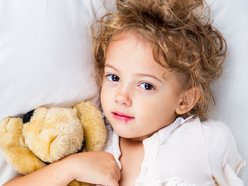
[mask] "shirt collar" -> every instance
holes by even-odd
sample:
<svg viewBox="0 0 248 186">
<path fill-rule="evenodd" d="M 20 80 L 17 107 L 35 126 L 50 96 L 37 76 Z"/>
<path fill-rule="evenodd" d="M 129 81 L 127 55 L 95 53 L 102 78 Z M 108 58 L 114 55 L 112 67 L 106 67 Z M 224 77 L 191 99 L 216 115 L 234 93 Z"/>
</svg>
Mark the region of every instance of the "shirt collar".
<svg viewBox="0 0 248 186">
<path fill-rule="evenodd" d="M 167 126 L 159 130 L 157 133 L 156 133 L 152 135 L 156 135 L 158 134 L 160 138 L 160 144 L 161 144 L 166 141 L 166 140 L 173 131 L 182 125 L 187 121 L 194 117 L 194 115 L 192 115 L 185 119 L 181 117 L 176 118 L 174 122 Z M 119 137 L 113 130 L 113 136 L 112 141 L 113 139 L 114 152 L 114 156 L 120 169 L 121 169 L 121 165 L 119 161 L 119 158 L 121 154 L 119 146 Z M 146 138 L 145 140 L 147 140 Z"/>
<path fill-rule="evenodd" d="M 176 118 L 176 120 L 174 122 L 167 126 L 159 130 L 158 132 L 160 139 L 160 144 L 162 144 L 170 135 L 173 131 L 182 125 L 187 121 L 194 117 L 193 115 L 185 119 L 181 117 Z"/>
</svg>

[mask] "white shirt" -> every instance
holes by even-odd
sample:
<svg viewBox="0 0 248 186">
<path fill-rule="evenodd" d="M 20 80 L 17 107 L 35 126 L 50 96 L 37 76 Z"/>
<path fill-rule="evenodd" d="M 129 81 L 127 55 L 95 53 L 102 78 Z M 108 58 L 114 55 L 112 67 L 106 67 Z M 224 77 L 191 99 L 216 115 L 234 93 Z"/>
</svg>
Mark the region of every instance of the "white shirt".
<svg viewBox="0 0 248 186">
<path fill-rule="evenodd" d="M 141 166 L 141 171 L 136 181 L 136 186 L 160 186 L 194 186 L 198 185 L 205 186 L 215 185 L 226 186 L 242 186 L 243 184 L 241 180 L 237 175 L 240 169 L 245 163 L 237 151 L 233 137 L 230 131 L 226 125 L 220 122 L 214 121 L 209 119 L 203 122 L 202 122 L 197 118 L 190 117 L 186 119 L 178 118 L 170 125 L 158 131 L 149 138 L 144 140 L 143 143 L 145 152 L 144 159 Z M 109 137 L 105 149 L 105 151 L 112 153 L 121 169 L 121 164 L 119 160 L 121 153 L 119 145 L 119 136 L 113 131 L 109 129 Z"/>
</svg>

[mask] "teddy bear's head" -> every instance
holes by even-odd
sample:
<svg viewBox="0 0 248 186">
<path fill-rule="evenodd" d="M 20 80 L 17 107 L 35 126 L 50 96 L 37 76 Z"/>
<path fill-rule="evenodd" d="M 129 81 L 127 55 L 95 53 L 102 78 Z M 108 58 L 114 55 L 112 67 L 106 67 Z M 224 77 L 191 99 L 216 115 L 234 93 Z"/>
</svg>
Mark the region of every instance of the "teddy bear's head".
<svg viewBox="0 0 248 186">
<path fill-rule="evenodd" d="M 80 119 L 77 114 L 77 108 L 50 108 L 40 107 L 24 115 L 23 120 L 23 134 L 25 143 L 30 150 L 42 161 L 51 163 L 58 160 L 63 157 L 77 152 L 82 148 L 84 140 L 84 135 L 83 126 Z"/>
</svg>

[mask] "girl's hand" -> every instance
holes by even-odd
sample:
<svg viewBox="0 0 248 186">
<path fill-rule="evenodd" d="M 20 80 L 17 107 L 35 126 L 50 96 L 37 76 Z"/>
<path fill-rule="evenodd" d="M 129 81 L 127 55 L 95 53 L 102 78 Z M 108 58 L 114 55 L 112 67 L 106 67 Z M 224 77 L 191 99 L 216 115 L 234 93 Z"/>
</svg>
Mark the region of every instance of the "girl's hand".
<svg viewBox="0 0 248 186">
<path fill-rule="evenodd" d="M 71 168 L 70 167 L 72 174 L 77 177 L 73 177 L 79 181 L 95 184 L 98 184 L 112 186 L 119 186 L 118 182 L 120 179 L 120 170 L 117 164 L 113 155 L 107 152 L 84 152 L 76 154 L 75 154 L 68 157 L 63 160 L 67 161 Z"/>
<path fill-rule="evenodd" d="M 120 170 L 112 154 L 105 152 L 81 152 L 83 153 L 74 154 L 66 157 L 60 160 L 42 168 L 32 173 L 25 176 L 20 176 L 16 177 L 3 185 L 13 186 L 17 185 L 28 186 L 34 186 L 32 185 L 41 186 L 45 185 L 48 186 L 58 186 L 65 185 L 69 184 L 72 180 L 76 179 L 76 180 L 88 183 L 105 185 L 112 186 L 119 186 L 118 182 L 120 179 Z"/>
</svg>

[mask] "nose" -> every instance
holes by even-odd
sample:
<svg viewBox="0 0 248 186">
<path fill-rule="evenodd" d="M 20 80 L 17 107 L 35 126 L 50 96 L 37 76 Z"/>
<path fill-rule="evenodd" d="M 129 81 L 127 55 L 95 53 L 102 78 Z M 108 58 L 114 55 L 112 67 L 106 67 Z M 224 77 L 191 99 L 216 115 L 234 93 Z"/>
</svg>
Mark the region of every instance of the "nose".
<svg viewBox="0 0 248 186">
<path fill-rule="evenodd" d="M 126 87 L 120 87 L 117 91 L 116 95 L 115 96 L 115 102 L 122 105 L 127 106 L 131 106 L 132 104 L 131 94 L 130 89 L 129 89 Z"/>
</svg>

